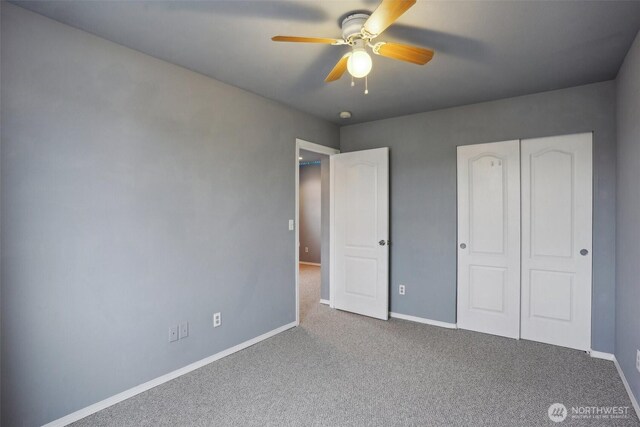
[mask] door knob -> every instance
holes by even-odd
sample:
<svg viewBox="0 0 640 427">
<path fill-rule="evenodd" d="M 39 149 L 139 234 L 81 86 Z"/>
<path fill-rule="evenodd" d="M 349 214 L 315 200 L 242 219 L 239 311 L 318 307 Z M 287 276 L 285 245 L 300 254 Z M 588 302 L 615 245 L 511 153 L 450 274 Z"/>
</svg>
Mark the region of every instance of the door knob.
<svg viewBox="0 0 640 427">
<path fill-rule="evenodd" d="M 461 243 L 460 246 L 461 249 L 465 249 L 466 248 L 466 244 L 465 243 Z"/>
<path fill-rule="evenodd" d="M 385 246 L 386 242 L 385 240 L 380 240 L 379 243 L 380 246 Z"/>
<path fill-rule="evenodd" d="M 583 257 L 584 256 L 588 255 L 589 251 L 586 249 L 582 249 L 581 251 L 580 249 L 580 253 Z"/>
</svg>

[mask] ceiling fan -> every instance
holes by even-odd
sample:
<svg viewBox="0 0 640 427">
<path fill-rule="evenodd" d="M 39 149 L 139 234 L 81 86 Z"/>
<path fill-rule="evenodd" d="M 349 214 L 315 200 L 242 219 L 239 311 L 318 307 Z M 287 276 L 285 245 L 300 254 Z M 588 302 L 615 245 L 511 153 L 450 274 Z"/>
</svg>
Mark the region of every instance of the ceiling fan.
<svg viewBox="0 0 640 427">
<path fill-rule="evenodd" d="M 433 50 L 420 47 L 388 42 L 374 42 L 372 41 L 391 25 L 405 12 L 416 3 L 416 0 L 383 0 L 371 15 L 363 13 L 355 13 L 348 16 L 342 21 L 342 39 L 286 36 L 276 36 L 271 39 L 277 42 L 295 42 L 328 44 L 340 46 L 347 45 L 351 47 L 351 51 L 345 54 L 326 77 L 325 82 L 338 81 L 347 70 L 354 78 L 366 78 L 372 68 L 372 60 L 367 51 L 367 46 L 374 54 L 394 59 L 404 61 L 420 65 L 424 65 L 432 59 L 434 54 Z M 365 94 L 369 92 L 366 88 Z"/>
</svg>

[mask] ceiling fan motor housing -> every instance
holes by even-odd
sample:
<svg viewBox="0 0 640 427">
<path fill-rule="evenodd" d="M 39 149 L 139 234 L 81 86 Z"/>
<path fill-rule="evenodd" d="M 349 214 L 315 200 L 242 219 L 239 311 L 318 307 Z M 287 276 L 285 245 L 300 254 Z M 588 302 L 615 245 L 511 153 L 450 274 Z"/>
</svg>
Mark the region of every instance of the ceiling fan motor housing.
<svg viewBox="0 0 640 427">
<path fill-rule="evenodd" d="M 356 13 L 348 16 L 343 20 L 342 25 L 342 35 L 345 40 L 348 41 L 355 36 L 361 36 L 361 31 L 366 21 L 369 17 L 369 15 L 360 13 Z"/>
</svg>

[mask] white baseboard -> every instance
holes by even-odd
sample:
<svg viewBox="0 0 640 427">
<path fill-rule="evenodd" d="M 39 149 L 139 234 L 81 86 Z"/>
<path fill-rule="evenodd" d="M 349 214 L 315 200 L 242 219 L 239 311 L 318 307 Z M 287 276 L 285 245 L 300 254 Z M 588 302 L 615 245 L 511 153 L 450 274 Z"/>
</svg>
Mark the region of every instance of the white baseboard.
<svg viewBox="0 0 640 427">
<path fill-rule="evenodd" d="M 631 401 L 634 408 L 639 419 L 640 417 L 640 406 L 632 391 L 632 390 L 624 374 L 624 373 L 617 360 L 614 355 L 613 361 L 616 368 L 623 383 Z"/>
<path fill-rule="evenodd" d="M 330 305 L 330 301 L 325 299 L 320 299 L 320 302 L 321 304 Z"/>
<path fill-rule="evenodd" d="M 605 360 L 613 361 L 616 359 L 615 358 L 614 354 L 603 352 L 601 352 L 592 350 L 588 352 L 592 358 L 604 359 Z"/>
<path fill-rule="evenodd" d="M 321 265 L 320 263 L 316 263 L 310 262 L 299 261 L 299 264 L 307 265 L 316 266 L 320 267 Z"/>
<path fill-rule="evenodd" d="M 450 329 L 457 329 L 457 324 L 439 321 L 408 315 L 398 313 L 390 312 L 390 317 L 405 320 L 411 321 L 419 323 L 432 325 Z"/>
<path fill-rule="evenodd" d="M 593 350 L 589 352 L 591 357 L 596 358 L 607 360 L 613 362 L 622 381 L 631 401 L 638 418 L 640 418 L 640 407 L 637 400 L 634 395 L 625 376 L 623 371 L 618 362 L 614 354 L 604 352 L 594 351 Z"/>
<path fill-rule="evenodd" d="M 230 348 L 176 370 L 144 383 L 108 398 L 48 423 L 43 427 L 52 427 L 65 426 L 134 396 L 148 390 L 195 370 L 220 359 L 242 350 L 296 326 L 296 322 L 292 322 Z"/>
</svg>

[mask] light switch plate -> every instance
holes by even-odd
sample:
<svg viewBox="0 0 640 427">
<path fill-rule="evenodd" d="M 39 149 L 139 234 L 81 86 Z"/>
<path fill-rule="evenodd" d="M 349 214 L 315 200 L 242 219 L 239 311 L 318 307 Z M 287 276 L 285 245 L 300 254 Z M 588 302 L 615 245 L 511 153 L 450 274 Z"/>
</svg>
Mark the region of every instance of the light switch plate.
<svg viewBox="0 0 640 427">
<path fill-rule="evenodd" d="M 636 367 L 638 372 L 640 372 L 640 349 L 637 349 L 636 360 Z"/>
<path fill-rule="evenodd" d="M 188 337 L 189 335 L 189 324 L 188 322 L 184 322 L 180 324 L 179 333 L 179 339 L 183 339 Z"/>
<path fill-rule="evenodd" d="M 293 231 L 294 229 L 294 220 L 292 219 L 290 219 L 288 223 L 289 231 Z"/>
</svg>

